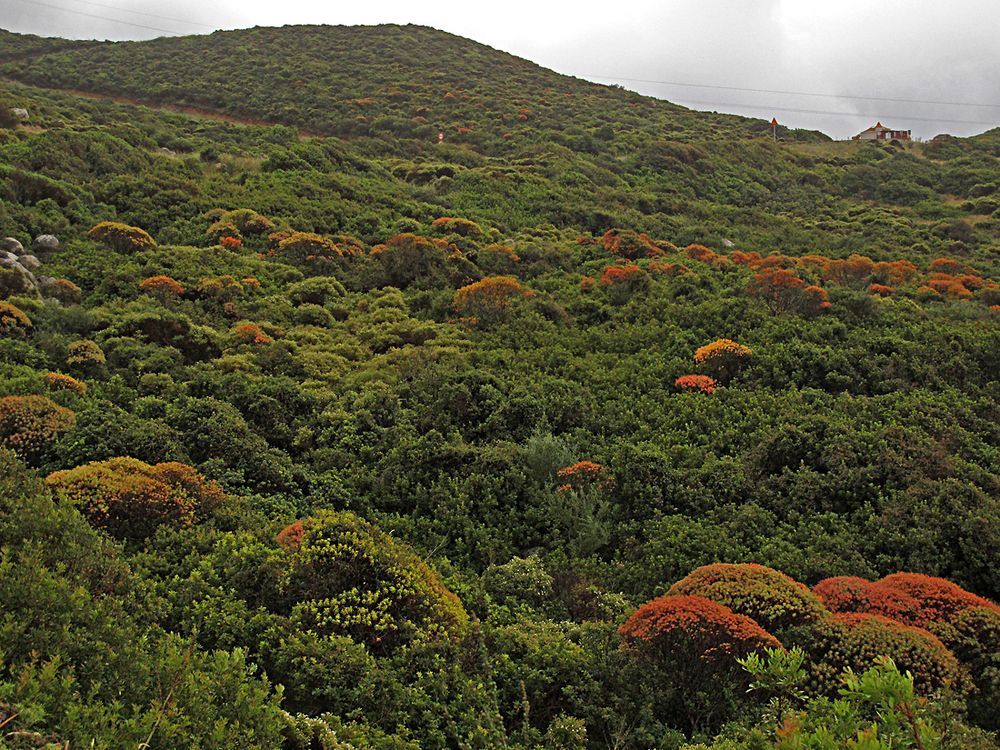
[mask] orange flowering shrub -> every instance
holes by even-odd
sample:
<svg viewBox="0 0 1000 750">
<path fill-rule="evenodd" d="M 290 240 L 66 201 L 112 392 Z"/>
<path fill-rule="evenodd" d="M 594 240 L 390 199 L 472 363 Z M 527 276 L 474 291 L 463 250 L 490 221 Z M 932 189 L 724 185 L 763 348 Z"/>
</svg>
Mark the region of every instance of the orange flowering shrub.
<svg viewBox="0 0 1000 750">
<path fill-rule="evenodd" d="M 431 227 L 438 232 L 456 234 L 467 237 L 480 236 L 485 235 L 482 227 L 476 222 L 464 218 L 442 217 L 432 221 Z"/>
<path fill-rule="evenodd" d="M 595 284 L 595 279 L 590 276 L 583 276 L 580 281 L 579 286 L 581 290 L 587 290 L 592 288 Z"/>
<path fill-rule="evenodd" d="M 716 380 L 708 376 L 693 374 L 678 377 L 675 381 L 675 386 L 684 391 L 699 391 L 703 393 L 709 394 L 713 393 L 718 384 Z"/>
<path fill-rule="evenodd" d="M 611 491 L 615 485 L 615 480 L 606 467 L 596 462 L 584 460 L 557 470 L 557 477 L 564 483 L 557 489 L 561 492 L 572 490 L 580 491 L 593 488 L 603 491 Z"/>
<path fill-rule="evenodd" d="M 931 274 L 926 282 L 926 286 L 943 295 L 958 299 L 970 299 L 974 296 L 972 291 L 966 285 L 967 277 L 958 278 L 950 274 L 937 272 Z"/>
<path fill-rule="evenodd" d="M 150 294 L 163 302 L 175 299 L 185 292 L 184 287 L 174 279 L 165 275 L 159 275 L 147 278 L 140 282 L 139 289 Z"/>
<path fill-rule="evenodd" d="M 895 261 L 885 261 L 875 263 L 873 270 L 873 276 L 878 283 L 882 283 L 888 285 L 903 285 L 915 278 L 919 271 L 916 265 L 909 261 L 905 260 L 899 260 Z"/>
<path fill-rule="evenodd" d="M 991 305 L 989 308 L 990 311 L 995 314 L 1000 314 L 1000 304 L 996 304 L 998 305 Z"/>
<path fill-rule="evenodd" d="M 623 285 L 631 287 L 638 285 L 647 278 L 646 272 L 640 267 L 634 264 L 607 266 L 603 272 L 600 281 L 602 285 L 607 286 Z"/>
<path fill-rule="evenodd" d="M 877 283 L 871 283 L 869 286 L 867 291 L 871 294 L 876 296 L 887 297 L 891 296 L 895 293 L 895 289 L 893 287 Z"/>
<path fill-rule="evenodd" d="M 805 647 L 809 657 L 808 672 L 811 692 L 835 696 L 842 685 L 842 676 L 847 667 L 859 673 L 869 669 L 878 657 L 885 656 L 891 657 L 901 672 L 909 671 L 913 674 L 915 687 L 923 695 L 940 689 L 946 684 L 962 687 L 963 683 L 961 671 L 957 659 L 939 639 L 928 631 L 876 615 L 850 613 L 832 615 L 813 627 Z"/>
<path fill-rule="evenodd" d="M 879 583 L 884 586 L 912 597 L 919 605 L 918 618 L 912 623 L 926 627 L 934 623 L 947 622 L 964 610 L 976 607 L 981 607 L 1000 612 L 1000 606 L 982 597 L 976 595 L 945 579 L 916 573 L 905 573 L 901 572 L 884 577 Z"/>
<path fill-rule="evenodd" d="M 763 652 L 765 648 L 781 648 L 782 644 L 751 618 L 735 613 L 724 605 L 699 596 L 662 596 L 641 606 L 618 630 L 628 647 L 636 657 L 650 662 L 661 668 L 677 684 L 693 692 L 712 688 L 712 682 L 738 680 L 741 675 L 737 659 L 753 651 Z"/>
<path fill-rule="evenodd" d="M 701 596 L 726 606 L 736 613 L 750 617 L 769 632 L 776 632 L 796 625 L 809 625 L 819 622 L 829 614 L 820 599 L 809 588 L 777 570 L 753 563 L 741 564 L 718 563 L 700 567 L 672 585 L 667 596 Z"/>
<path fill-rule="evenodd" d="M 48 386 L 56 390 L 67 390 L 80 395 L 85 395 L 87 387 L 85 383 L 67 375 L 55 372 L 49 372 L 43 377 Z"/>
<path fill-rule="evenodd" d="M 675 277 L 692 273 L 687 267 L 682 264 L 677 264 L 658 261 L 655 260 L 650 262 L 648 267 L 651 272 L 661 273 L 667 276 Z"/>
<path fill-rule="evenodd" d="M 785 267 L 771 267 L 760 270 L 752 279 L 747 288 L 751 295 L 765 300 L 776 313 L 795 311 L 805 314 L 816 314 L 830 306 L 826 290 L 814 285 L 809 285 L 794 272 Z"/>
<path fill-rule="evenodd" d="M 480 323 L 491 324 L 501 321 L 507 317 L 511 303 L 527 294 L 516 278 L 509 276 L 492 276 L 465 286 L 456 291 L 453 297 L 452 305 L 456 312 L 463 316 L 475 317 Z"/>
<path fill-rule="evenodd" d="M 55 441 L 60 435 L 73 427 L 76 417 L 75 412 L 57 404 L 45 396 L 36 395 L 10 396 L 0 398 L 0 444 L 12 450 L 29 463 L 40 457 Z"/>
<path fill-rule="evenodd" d="M 752 350 L 747 347 L 729 339 L 720 339 L 697 349 L 694 353 L 694 361 L 714 375 L 718 380 L 726 380 L 732 377 L 752 355 Z"/>
<path fill-rule="evenodd" d="M 956 259 L 948 258 L 938 258 L 931 261 L 928 267 L 928 271 L 932 273 L 940 273 L 950 275 L 971 273 L 971 269 L 967 265 Z"/>
<path fill-rule="evenodd" d="M 291 606 L 291 616 L 298 626 L 320 633 L 345 635 L 365 644 L 376 653 L 386 653 L 413 641 L 460 639 L 468 627 L 469 618 L 457 597 L 445 588 L 437 574 L 406 545 L 349 512 L 321 512 L 315 516 L 294 522 L 277 536 L 287 562 L 280 584 L 285 606 Z"/>
<path fill-rule="evenodd" d="M 243 243 L 242 238 L 231 236 L 223 236 L 220 240 L 221 247 L 231 251 L 237 251 L 242 247 Z"/>
<path fill-rule="evenodd" d="M 88 235 L 91 239 L 100 242 L 116 252 L 131 253 L 155 249 L 156 244 L 152 237 L 143 229 L 118 222 L 101 221 L 89 230 Z"/>
<path fill-rule="evenodd" d="M 244 323 L 238 325 L 233 328 L 233 332 L 240 341 L 247 344 L 259 345 L 272 343 L 273 339 L 269 336 L 257 325 L 253 323 Z"/>
<path fill-rule="evenodd" d="M 715 263 L 720 256 L 710 249 L 700 244 L 693 244 L 686 247 L 684 251 L 688 258 L 701 262 L 711 264 Z"/>
<path fill-rule="evenodd" d="M 635 260 L 641 258 L 658 256 L 663 254 L 661 249 L 644 233 L 637 233 L 630 230 L 610 229 L 601 237 L 601 243 L 604 249 L 613 255 L 630 260 Z"/>
<path fill-rule="evenodd" d="M 754 269 L 759 268 L 762 261 L 762 256 L 756 252 L 733 251 L 729 256 L 730 260 L 737 265 L 742 265 Z"/>
<path fill-rule="evenodd" d="M 260 289 L 261 285 L 258 279 L 254 277 L 245 277 L 240 279 L 240 283 L 248 289 L 256 290 Z"/>
<path fill-rule="evenodd" d="M 875 262 L 866 256 L 852 255 L 846 260 L 831 260 L 826 268 L 825 276 L 828 280 L 846 286 L 865 287 L 871 282 L 871 277 L 875 270 Z"/>
<path fill-rule="evenodd" d="M 919 602 L 908 594 L 885 585 L 880 582 L 872 582 L 855 576 L 839 576 L 822 580 L 814 586 L 813 591 L 830 611 L 836 613 L 861 613 L 881 615 L 908 624 L 913 624 L 918 621 Z"/>
<path fill-rule="evenodd" d="M 32 323 L 29 317 L 18 307 L 10 303 L 0 301 L 0 337 L 15 338 L 24 338 L 32 328 Z"/>
<path fill-rule="evenodd" d="M 89 463 L 69 470 L 53 472 L 46 479 L 47 484 L 61 496 L 77 504 L 92 525 L 120 538 L 139 540 L 147 538 L 161 525 L 188 526 L 209 513 L 225 500 L 225 494 L 217 483 L 204 477 L 191 466 L 175 462 L 151 465 L 133 458 L 123 457 Z"/>
</svg>

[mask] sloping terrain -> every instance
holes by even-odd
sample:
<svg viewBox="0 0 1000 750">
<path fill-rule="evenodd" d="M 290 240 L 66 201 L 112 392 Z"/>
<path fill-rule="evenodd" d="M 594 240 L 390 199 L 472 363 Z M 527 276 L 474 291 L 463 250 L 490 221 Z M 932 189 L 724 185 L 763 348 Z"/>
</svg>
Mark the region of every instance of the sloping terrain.
<svg viewBox="0 0 1000 750">
<path fill-rule="evenodd" d="M 703 113 L 573 79 L 440 31 L 397 27 L 291 27 L 59 49 L 66 42 L 2 34 L 0 106 L 28 109 L 29 120 L 0 132 L 0 286 L 0 726 L 10 747 L 391 748 L 797 748 L 882 740 L 888 746 L 996 749 L 1000 642 L 1000 269 L 998 132 L 915 145 L 834 143 L 815 133 L 783 131 L 775 144 L 764 122 Z M 784 682 L 773 684 L 736 660 L 755 650 Z M 872 673 L 833 709 L 845 669 Z"/>
</svg>

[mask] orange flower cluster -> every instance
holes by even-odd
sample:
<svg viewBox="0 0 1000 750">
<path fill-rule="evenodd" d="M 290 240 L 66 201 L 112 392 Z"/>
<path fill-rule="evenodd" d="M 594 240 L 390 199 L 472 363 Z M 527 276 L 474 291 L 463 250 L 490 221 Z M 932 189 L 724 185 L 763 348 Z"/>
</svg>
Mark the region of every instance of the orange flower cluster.
<svg viewBox="0 0 1000 750">
<path fill-rule="evenodd" d="M 942 272 L 935 272 L 930 274 L 926 286 L 938 293 L 957 299 L 973 299 L 975 291 L 984 286 L 985 282 L 981 277 L 970 275 L 955 276 L 951 274 Z"/>
<path fill-rule="evenodd" d="M 703 393 L 709 394 L 713 393 L 718 384 L 716 380 L 706 375 L 690 374 L 679 377 L 675 380 L 675 386 L 684 391 L 699 391 Z"/>
<path fill-rule="evenodd" d="M 895 293 L 895 289 L 891 286 L 875 283 L 869 284 L 868 291 L 872 295 L 884 297 L 890 297 Z"/>
<path fill-rule="evenodd" d="M 980 681 L 979 690 L 995 690 L 988 665 L 1000 646 L 1000 607 L 943 579 L 900 572 L 875 583 L 852 577 L 830 578 L 811 590 L 776 570 L 755 564 L 716 564 L 703 566 L 671 586 L 666 595 L 644 605 L 618 630 L 640 657 L 686 673 L 704 677 L 707 661 L 725 655 L 730 666 L 746 641 L 753 642 L 758 650 L 766 643 L 801 646 L 807 655 L 806 668 L 812 691 L 833 696 L 841 686 L 844 670 L 865 671 L 881 656 L 890 656 L 902 671 L 912 671 L 917 689 L 925 695 L 950 683 L 961 694 L 969 687 L 966 676 L 969 672 Z"/>
<path fill-rule="evenodd" d="M 25 396 L 9 396 L 0 398 L 0 444 L 14 451 L 26 461 L 31 462 L 43 454 L 61 434 L 71 429 L 75 423 L 75 412 L 56 403 L 42 395 L 27 395 Z"/>
<path fill-rule="evenodd" d="M 31 319 L 18 307 L 8 302 L 0 302 L 0 337 L 24 337 L 32 327 Z"/>
<path fill-rule="evenodd" d="M 752 279 L 746 290 L 752 295 L 764 299 L 775 312 L 795 311 L 808 315 L 816 314 L 830 307 L 827 292 L 820 287 L 808 284 L 790 269 L 774 267 L 761 270 Z"/>
<path fill-rule="evenodd" d="M 51 388 L 58 390 L 65 390 L 70 391 L 79 395 L 85 395 L 87 388 L 87 384 L 68 375 L 55 372 L 48 372 L 44 377 L 46 384 Z"/>
<path fill-rule="evenodd" d="M 240 283 L 249 289 L 253 289 L 254 290 L 259 289 L 261 285 L 258 279 L 254 277 L 245 277 L 240 279 Z"/>
<path fill-rule="evenodd" d="M 498 322 L 506 317 L 513 300 L 527 296 L 527 293 L 516 278 L 511 276 L 490 276 L 461 288 L 455 292 L 452 303 L 456 312 L 463 316 L 475 318 L 479 321 L 486 323 Z"/>
<path fill-rule="evenodd" d="M 243 242 L 241 238 L 233 236 L 224 236 L 219 240 L 222 247 L 228 250 L 234 251 L 238 250 L 243 246 Z"/>
<path fill-rule="evenodd" d="M 574 490 L 598 489 L 602 491 L 611 491 L 615 485 L 614 478 L 605 466 L 595 462 L 584 460 L 557 470 L 557 477 L 565 483 L 558 487 L 558 491 L 563 492 Z"/>
<path fill-rule="evenodd" d="M 645 257 L 656 257 L 663 254 L 661 248 L 644 233 L 639 233 L 629 230 L 622 230 L 613 228 L 605 232 L 601 239 L 601 244 L 605 250 L 614 255 L 630 260 L 634 260 Z"/>
<path fill-rule="evenodd" d="M 659 273 L 673 277 L 680 276 L 693 273 L 685 265 L 665 262 L 654 260 L 649 263 L 648 267 L 649 271 Z"/>
<path fill-rule="evenodd" d="M 165 275 L 159 275 L 147 278 L 140 282 L 139 286 L 140 290 L 148 293 L 163 301 L 174 299 L 184 293 L 184 287 L 174 279 Z"/>
<path fill-rule="evenodd" d="M 646 272 L 640 267 L 634 264 L 607 266 L 603 272 L 600 281 L 602 285 L 607 286 L 619 285 L 623 284 L 630 285 L 637 282 L 646 276 Z"/>
<path fill-rule="evenodd" d="M 217 483 L 204 477 L 192 467 L 178 462 L 170 462 L 151 465 L 133 458 L 122 457 L 89 463 L 72 469 L 52 473 L 45 480 L 51 488 L 77 505 L 95 527 L 104 529 L 116 537 L 137 540 L 147 538 L 161 525 L 189 526 L 225 501 L 225 494 Z"/>
<path fill-rule="evenodd" d="M 257 324 L 251 323 L 244 323 L 238 325 L 233 328 L 233 332 L 240 341 L 248 344 L 259 345 L 272 343 L 273 339 L 264 332 Z"/>
<path fill-rule="evenodd" d="M 737 659 L 753 651 L 761 652 L 767 648 L 781 648 L 782 644 L 751 618 L 734 612 L 726 606 L 700 596 L 680 595 L 660 597 L 644 604 L 619 628 L 618 632 L 638 658 L 654 662 L 673 673 L 672 678 L 689 689 L 695 690 L 706 686 L 707 682 L 727 674 L 735 676 L 739 669 Z"/>
</svg>

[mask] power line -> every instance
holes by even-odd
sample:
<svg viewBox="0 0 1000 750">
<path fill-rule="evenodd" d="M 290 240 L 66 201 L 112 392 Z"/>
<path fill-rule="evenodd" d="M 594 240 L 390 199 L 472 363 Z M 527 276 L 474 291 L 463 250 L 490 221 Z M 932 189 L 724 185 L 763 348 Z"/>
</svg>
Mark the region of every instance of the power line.
<svg viewBox="0 0 1000 750">
<path fill-rule="evenodd" d="M 990 125 L 996 126 L 1000 125 L 999 121 L 979 121 L 960 119 L 935 118 L 883 113 L 853 113 L 838 111 L 780 107 L 763 104 L 703 101 L 699 100 L 684 99 L 679 101 L 700 105 L 756 109 L 767 112 L 776 111 L 811 114 L 829 115 L 845 117 L 889 117 L 904 120 L 928 122 L 938 122 L 954 124 Z"/>
<path fill-rule="evenodd" d="M 84 12 L 42 2 L 38 0 L 18 0 L 21 2 L 34 5 L 58 10 L 69 13 L 125 25 L 164 33 L 176 36 L 183 36 L 182 32 L 150 26 Z"/>
<path fill-rule="evenodd" d="M 136 15 L 162 20 L 181 23 L 206 29 L 217 30 L 213 27 L 208 25 L 179 18 L 165 16 L 121 7 L 114 5 L 86 0 L 74 0 L 83 4 L 105 8 Z"/>
<path fill-rule="evenodd" d="M 595 75 L 583 75 L 582 78 L 594 78 L 606 80 L 647 83 L 682 87 L 701 88 L 758 93 L 821 97 L 827 98 L 904 103 L 993 108 L 1000 108 L 1000 104 L 928 100 L 884 97 L 797 91 L 754 88 L 718 85 L 686 83 L 682 82 Z"/>
</svg>

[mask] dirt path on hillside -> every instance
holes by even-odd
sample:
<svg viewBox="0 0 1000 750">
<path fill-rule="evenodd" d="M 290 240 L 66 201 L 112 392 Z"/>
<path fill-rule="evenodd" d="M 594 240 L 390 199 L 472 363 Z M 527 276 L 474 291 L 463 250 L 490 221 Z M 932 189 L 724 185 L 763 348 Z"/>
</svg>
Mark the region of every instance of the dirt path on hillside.
<svg viewBox="0 0 1000 750">
<path fill-rule="evenodd" d="M 78 89 L 47 86 L 27 82 L 6 76 L 0 76 L 0 81 L 16 84 L 43 91 L 52 91 L 72 96 L 95 100 L 108 101 L 127 106 L 142 107 L 158 111 L 169 112 L 241 126 L 250 126 L 263 127 L 280 126 L 291 127 L 282 123 L 263 119 L 234 116 L 215 110 L 192 106 L 156 103 L 126 96 L 99 93 Z M 303 140 L 315 138 L 330 137 L 320 133 L 296 128 L 298 137 Z"/>
</svg>

